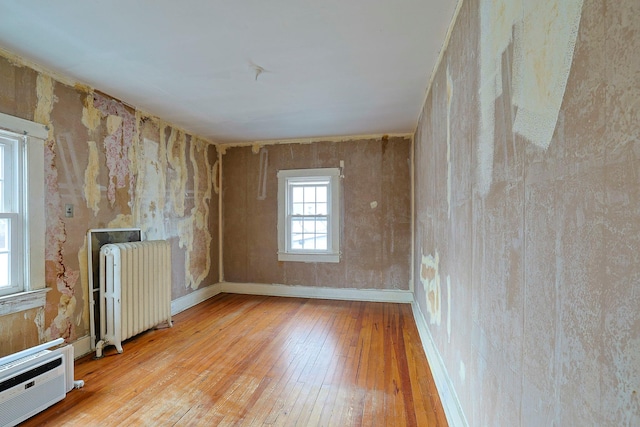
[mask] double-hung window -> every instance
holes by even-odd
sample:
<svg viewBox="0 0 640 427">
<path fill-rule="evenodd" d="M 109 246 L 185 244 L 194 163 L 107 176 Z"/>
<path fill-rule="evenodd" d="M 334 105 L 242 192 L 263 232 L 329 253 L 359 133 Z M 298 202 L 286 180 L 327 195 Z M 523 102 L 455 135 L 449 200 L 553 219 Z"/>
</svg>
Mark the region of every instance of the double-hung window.
<svg viewBox="0 0 640 427">
<path fill-rule="evenodd" d="M 24 276 L 24 270 L 22 266 L 24 257 L 22 234 L 23 229 L 22 220 L 24 209 L 24 201 L 21 195 L 25 193 L 22 188 L 23 180 L 21 176 L 21 165 L 24 161 L 23 156 L 24 137 L 5 132 L 0 132 L 0 295 L 18 292 L 23 290 Z"/>
<path fill-rule="evenodd" d="M 0 113 L 0 298 L 10 295 L 44 288 L 44 240 L 45 228 L 44 205 L 44 140 L 47 136 L 47 129 L 42 125 Z"/>
<path fill-rule="evenodd" d="M 340 262 L 340 168 L 322 168 L 316 169 L 282 170 L 278 172 L 278 260 L 283 261 L 326 262 Z"/>
</svg>

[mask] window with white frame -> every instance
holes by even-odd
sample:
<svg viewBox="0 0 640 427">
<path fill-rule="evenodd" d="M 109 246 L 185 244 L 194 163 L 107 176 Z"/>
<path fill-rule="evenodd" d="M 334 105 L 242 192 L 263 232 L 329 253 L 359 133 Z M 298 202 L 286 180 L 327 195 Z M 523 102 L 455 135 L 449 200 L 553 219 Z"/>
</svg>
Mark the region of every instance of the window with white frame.
<svg viewBox="0 0 640 427">
<path fill-rule="evenodd" d="M 45 127 L 39 124 L 10 116 L 0 114 L 0 297 L 44 288 L 44 238 L 45 228 L 44 205 L 44 139 L 48 135 Z"/>
<path fill-rule="evenodd" d="M 278 175 L 278 257 L 279 261 L 331 262 L 336 263 L 340 261 L 340 168 L 321 168 L 314 169 L 280 170 Z"/>
<path fill-rule="evenodd" d="M 17 292 L 23 290 L 23 268 L 21 268 L 23 257 L 22 238 L 21 240 L 22 228 L 21 221 L 24 210 L 21 184 L 20 167 L 23 162 L 22 155 L 22 149 L 24 137 L 0 131 L 0 295 Z"/>
</svg>

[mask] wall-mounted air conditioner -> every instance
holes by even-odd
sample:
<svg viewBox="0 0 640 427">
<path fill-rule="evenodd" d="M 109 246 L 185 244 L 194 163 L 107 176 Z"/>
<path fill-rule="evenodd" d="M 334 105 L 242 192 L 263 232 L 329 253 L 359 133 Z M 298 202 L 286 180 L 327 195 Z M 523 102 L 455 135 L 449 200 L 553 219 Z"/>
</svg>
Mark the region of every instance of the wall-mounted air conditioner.
<svg viewBox="0 0 640 427">
<path fill-rule="evenodd" d="M 73 379 L 73 356 L 72 345 L 53 351 L 40 349 L 43 347 L 57 345 L 48 343 L 41 346 L 0 359 L 0 426 L 14 426 L 64 398 L 69 387 L 69 377 Z M 71 373 L 67 373 L 70 364 Z M 74 383 L 71 379 L 71 389 Z"/>
</svg>

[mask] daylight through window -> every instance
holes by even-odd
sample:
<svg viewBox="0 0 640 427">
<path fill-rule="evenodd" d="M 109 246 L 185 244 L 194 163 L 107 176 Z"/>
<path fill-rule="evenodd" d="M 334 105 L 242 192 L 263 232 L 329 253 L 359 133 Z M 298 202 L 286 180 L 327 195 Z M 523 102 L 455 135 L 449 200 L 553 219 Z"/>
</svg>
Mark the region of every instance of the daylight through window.
<svg viewBox="0 0 640 427">
<path fill-rule="evenodd" d="M 12 306 L 4 312 L 12 312 L 13 307 L 25 307 L 21 305 L 11 305 L 14 297 L 19 296 L 24 304 L 40 304 L 44 294 L 31 291 L 27 297 L 22 292 L 45 289 L 44 258 L 45 215 L 44 190 L 44 142 L 48 135 L 48 129 L 41 124 L 0 113 L 0 308 L 6 303 Z"/>
<path fill-rule="evenodd" d="M 340 213 L 339 204 L 340 200 L 339 179 L 340 173 L 338 168 L 324 168 L 321 169 L 283 170 L 278 172 L 279 190 L 278 196 L 279 212 L 278 222 L 279 242 L 279 260 L 288 261 L 327 262 L 339 262 L 340 253 L 339 246 L 339 237 Z"/>
<path fill-rule="evenodd" d="M 23 289 L 23 273 L 22 236 L 21 217 L 24 212 L 24 206 L 21 174 L 23 163 L 23 151 L 25 137 L 3 132 L 0 135 L 0 295 L 15 292 Z"/>
</svg>

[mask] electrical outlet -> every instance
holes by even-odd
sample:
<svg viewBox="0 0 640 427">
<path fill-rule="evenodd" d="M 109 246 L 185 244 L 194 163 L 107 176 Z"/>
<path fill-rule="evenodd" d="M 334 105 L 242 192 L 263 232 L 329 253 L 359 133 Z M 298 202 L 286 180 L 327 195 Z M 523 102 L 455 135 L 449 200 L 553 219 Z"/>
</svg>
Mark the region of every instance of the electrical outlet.
<svg viewBox="0 0 640 427">
<path fill-rule="evenodd" d="M 68 218 L 72 218 L 74 215 L 74 205 L 72 204 L 66 204 L 65 207 L 65 216 Z"/>
</svg>

